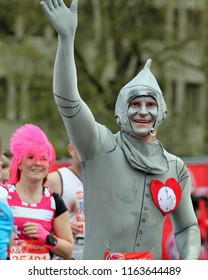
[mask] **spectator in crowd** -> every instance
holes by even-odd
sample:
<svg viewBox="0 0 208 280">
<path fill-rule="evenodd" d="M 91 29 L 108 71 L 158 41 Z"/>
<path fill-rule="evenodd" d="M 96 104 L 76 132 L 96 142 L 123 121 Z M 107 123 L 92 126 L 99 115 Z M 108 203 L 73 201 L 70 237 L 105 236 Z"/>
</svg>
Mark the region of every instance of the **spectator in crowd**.
<svg viewBox="0 0 208 280">
<path fill-rule="evenodd" d="M 72 161 L 70 165 L 66 167 L 62 167 L 48 174 L 48 179 L 46 183 L 53 191 L 57 193 L 61 196 L 65 203 L 68 208 L 74 241 L 74 248 L 73 252 L 72 259 L 78 260 L 82 258 L 82 254 L 84 243 L 84 233 L 85 225 L 83 188 L 80 162 L 74 146 L 74 145 L 68 143 L 67 148 L 69 154 L 72 158 Z"/>
<path fill-rule="evenodd" d="M 13 237 L 12 231 L 13 227 L 13 215 L 11 210 L 7 203 L 7 191 L 2 187 L 0 187 L 0 260 L 6 260 L 8 256 L 8 250 L 12 243 Z M 1 174 L 2 170 L 3 160 L 4 155 L 3 157 L 2 144 L 0 140 L 0 178 L 2 178 Z"/>
<path fill-rule="evenodd" d="M 169 214 L 172 222 L 177 246 L 180 254 L 180 258 L 184 260 L 198 259 L 200 248 L 200 236 L 199 227 L 193 207 L 190 194 L 191 185 L 189 173 L 185 164 L 181 159 L 165 150 L 160 142 L 156 137 L 158 128 L 166 118 L 167 111 L 162 92 L 157 81 L 151 71 L 151 59 L 147 61 L 143 69 L 126 85 L 119 92 L 115 108 L 115 116 L 120 129 L 117 133 L 113 133 L 106 127 L 96 122 L 90 110 L 79 94 L 77 83 L 77 76 L 74 55 L 74 49 L 75 35 L 78 21 L 77 12 L 78 0 L 73 0 L 69 9 L 62 0 L 48 0 L 41 2 L 42 7 L 58 34 L 58 45 L 55 63 L 53 89 L 55 100 L 64 122 L 68 135 L 75 146 L 81 162 L 83 179 L 85 206 L 85 243 L 83 253 L 83 259 L 92 259 L 97 260 L 105 258 L 112 259 L 135 259 L 144 258 L 160 260 L 162 255 L 162 233 L 165 217 Z M 148 257 L 143 256 L 147 253 Z"/>
<path fill-rule="evenodd" d="M 3 157 L 4 151 L 3 150 L 1 136 L 0 139 L 0 186 L 2 182 L 1 181 L 2 171 L 3 161 Z"/>
<path fill-rule="evenodd" d="M 13 237 L 12 233 L 13 225 L 13 215 L 11 210 L 6 201 L 7 200 L 2 199 L 1 194 L 0 195 L 0 260 L 6 260 L 8 257 L 8 252 L 9 248 L 12 244 Z"/>
<path fill-rule="evenodd" d="M 39 127 L 32 124 L 26 124 L 16 129 L 10 140 L 10 150 L 12 155 L 10 168 L 11 174 L 9 181 L 5 186 L 8 193 L 8 203 L 14 215 L 14 241 L 9 253 L 10 260 L 20 260 L 24 259 L 31 260 L 44 260 L 51 259 L 53 254 L 66 259 L 70 259 L 73 248 L 73 238 L 67 208 L 62 199 L 49 188 L 45 186 L 46 179 L 49 171 L 53 165 L 55 160 L 55 150 L 45 134 Z"/>
<path fill-rule="evenodd" d="M 2 169 L 0 181 L 0 185 L 4 184 L 9 180 L 10 174 L 10 160 L 7 156 L 3 155 L 2 156 Z"/>
</svg>

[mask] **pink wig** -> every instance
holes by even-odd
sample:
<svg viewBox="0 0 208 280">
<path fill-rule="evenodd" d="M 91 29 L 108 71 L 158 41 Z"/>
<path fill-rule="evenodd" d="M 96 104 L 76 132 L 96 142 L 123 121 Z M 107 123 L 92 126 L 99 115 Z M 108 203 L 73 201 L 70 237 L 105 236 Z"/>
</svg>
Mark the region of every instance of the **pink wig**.
<svg viewBox="0 0 208 280">
<path fill-rule="evenodd" d="M 35 157 L 40 158 L 43 154 L 47 154 L 50 165 L 50 170 L 54 164 L 56 156 L 55 151 L 52 145 L 49 141 L 46 135 L 39 127 L 32 124 L 26 124 L 18 128 L 17 128 L 15 132 L 12 136 L 10 140 L 10 151 L 12 156 L 10 168 L 11 175 L 10 176 L 9 183 L 15 184 L 19 181 L 18 170 L 18 166 L 21 162 L 24 156 L 31 153 L 35 155 Z"/>
</svg>

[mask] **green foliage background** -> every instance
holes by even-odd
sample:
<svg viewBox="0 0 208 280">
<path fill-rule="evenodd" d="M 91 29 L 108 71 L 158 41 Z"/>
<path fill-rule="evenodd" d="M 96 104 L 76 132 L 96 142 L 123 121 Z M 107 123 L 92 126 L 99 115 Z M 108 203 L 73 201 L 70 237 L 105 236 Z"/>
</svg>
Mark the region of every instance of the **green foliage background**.
<svg viewBox="0 0 208 280">
<path fill-rule="evenodd" d="M 187 42 L 179 42 L 168 41 L 165 35 L 165 27 L 166 7 L 156 8 L 157 0 L 131 0 L 127 1 L 121 0 L 79 0 L 79 23 L 76 38 L 76 45 L 75 50 L 80 93 L 95 115 L 96 120 L 106 125 L 115 132 L 118 130 L 114 117 L 114 106 L 120 88 L 136 75 L 143 66 L 145 53 L 150 53 L 153 60 L 153 69 L 157 64 L 158 78 L 162 88 L 165 84 L 163 62 L 160 58 L 164 51 L 175 50 L 179 53 Z M 0 0 L 0 44 L 2 77 L 0 81 L 0 100 L 3 105 L 0 114 L 0 118 L 5 118 L 8 109 L 5 97 L 10 81 L 14 82 L 17 94 L 14 104 L 17 111 L 17 120 L 21 123 L 31 122 L 41 126 L 45 130 L 56 149 L 58 157 L 67 156 L 66 146 L 68 139 L 63 123 L 52 96 L 52 86 L 53 66 L 57 43 L 57 36 L 51 27 L 49 21 L 42 11 L 39 1 L 19 0 Z M 204 155 L 208 152 L 206 147 L 207 133 L 203 137 L 203 144 L 197 151 L 184 144 L 184 138 L 188 139 L 186 129 L 189 130 L 192 124 L 188 122 L 182 114 L 172 116 L 171 113 L 167 122 L 160 128 L 159 137 L 167 149 L 182 156 Z M 208 69 L 207 56 L 207 24 L 201 28 L 201 34 L 194 34 L 195 38 L 203 47 L 205 54 L 202 67 L 207 76 Z M 154 41 L 154 45 L 145 45 L 145 40 Z M 201 123 L 207 131 L 207 123 L 205 119 Z M 208 8 L 202 12 L 207 19 Z M 65 1 L 66 5 L 70 5 L 71 1 Z"/>
</svg>

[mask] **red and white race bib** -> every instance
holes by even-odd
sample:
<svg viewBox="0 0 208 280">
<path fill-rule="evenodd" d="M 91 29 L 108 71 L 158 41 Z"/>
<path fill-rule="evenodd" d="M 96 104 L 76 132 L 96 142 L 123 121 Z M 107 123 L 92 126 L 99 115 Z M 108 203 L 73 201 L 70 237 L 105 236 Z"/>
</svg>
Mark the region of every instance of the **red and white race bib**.
<svg viewBox="0 0 208 280">
<path fill-rule="evenodd" d="M 13 244 L 10 249 L 9 253 L 10 257 L 10 260 L 50 260 L 51 258 L 49 252 L 49 250 L 45 244 L 36 240 L 14 240 Z"/>
<path fill-rule="evenodd" d="M 143 252 L 136 252 L 118 253 L 114 253 L 107 251 L 104 254 L 104 260 L 152 260 L 152 253 L 151 251 Z"/>
</svg>

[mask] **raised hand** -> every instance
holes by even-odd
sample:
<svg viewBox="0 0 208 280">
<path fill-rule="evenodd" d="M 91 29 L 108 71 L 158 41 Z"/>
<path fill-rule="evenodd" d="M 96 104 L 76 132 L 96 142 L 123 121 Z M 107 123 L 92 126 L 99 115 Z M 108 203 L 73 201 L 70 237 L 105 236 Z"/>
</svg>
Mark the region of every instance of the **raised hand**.
<svg viewBox="0 0 208 280">
<path fill-rule="evenodd" d="M 67 7 L 63 1 L 64 0 L 45 0 L 40 2 L 41 5 L 45 13 L 48 17 L 52 24 L 55 29 L 60 36 L 67 36 L 72 35 L 74 36 L 77 27 L 78 19 L 77 12 L 78 0 L 73 0 L 69 9 Z"/>
</svg>

